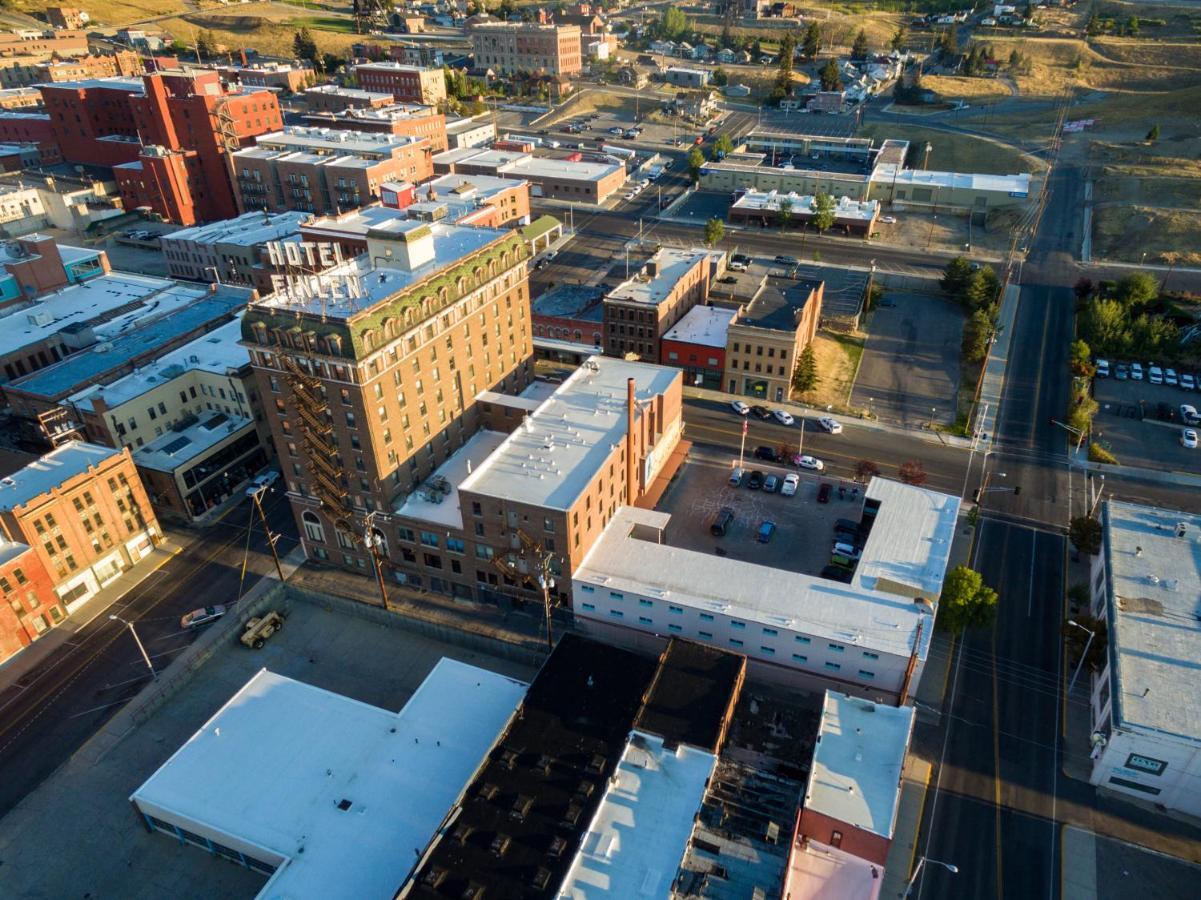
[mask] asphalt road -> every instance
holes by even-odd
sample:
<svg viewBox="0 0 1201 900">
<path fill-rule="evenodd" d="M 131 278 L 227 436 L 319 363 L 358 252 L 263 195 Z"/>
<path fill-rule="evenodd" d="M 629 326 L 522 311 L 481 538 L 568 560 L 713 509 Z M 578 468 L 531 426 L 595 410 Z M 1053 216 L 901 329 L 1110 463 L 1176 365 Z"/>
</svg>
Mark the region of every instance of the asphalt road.
<svg viewBox="0 0 1201 900">
<path fill-rule="evenodd" d="M 56 653 L 18 682 L 21 690 L 4 692 L 0 707 L 0 813 L 4 814 L 44 780 L 146 684 L 150 676 L 127 627 L 101 614 Z M 216 603 L 230 603 L 237 597 L 249 514 L 249 503 L 242 503 L 221 522 L 200 533 L 183 550 L 107 610 L 133 623 L 155 667 L 164 667 L 198 635 L 179 630 L 180 616 L 195 608 Z M 297 544 L 294 521 L 281 491 L 269 496 L 265 506 L 272 530 L 281 535 L 276 545 L 281 557 Z M 251 535 L 245 590 L 275 568 L 257 515 Z M 180 544 L 193 534 L 171 535 Z"/>
</svg>

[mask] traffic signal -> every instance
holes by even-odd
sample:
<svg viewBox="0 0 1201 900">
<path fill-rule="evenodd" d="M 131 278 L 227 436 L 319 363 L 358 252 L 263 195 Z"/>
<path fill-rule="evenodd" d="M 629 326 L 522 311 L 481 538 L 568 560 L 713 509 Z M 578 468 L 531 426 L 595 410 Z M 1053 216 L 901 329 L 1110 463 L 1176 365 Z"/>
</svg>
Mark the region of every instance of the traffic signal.
<svg viewBox="0 0 1201 900">
<path fill-rule="evenodd" d="M 1014 488 L 1014 496 L 1016 496 L 1020 495 L 1021 491 L 1021 486 L 1017 484 Z"/>
</svg>

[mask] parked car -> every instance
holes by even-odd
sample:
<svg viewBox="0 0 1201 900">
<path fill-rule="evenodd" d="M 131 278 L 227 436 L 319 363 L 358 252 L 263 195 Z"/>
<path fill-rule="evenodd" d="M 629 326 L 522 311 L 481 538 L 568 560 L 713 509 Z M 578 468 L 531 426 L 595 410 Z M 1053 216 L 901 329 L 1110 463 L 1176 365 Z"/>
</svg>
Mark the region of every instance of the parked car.
<svg viewBox="0 0 1201 900">
<path fill-rule="evenodd" d="M 897 219 L 892 216 L 884 216 L 879 219 L 880 224 L 897 224 Z"/>
<path fill-rule="evenodd" d="M 746 481 L 746 488 L 753 490 L 757 490 L 762 487 L 764 479 L 764 473 L 758 470 L 752 470 Z"/>
<path fill-rule="evenodd" d="M 779 489 L 780 483 L 780 479 L 777 475 L 769 474 L 764 480 L 763 488 L 762 488 L 765 493 L 775 493 Z"/>
<path fill-rule="evenodd" d="M 842 583 L 851 583 L 854 574 L 853 570 L 839 565 L 831 563 L 822 569 L 820 577 Z"/>
<path fill-rule="evenodd" d="M 753 456 L 758 459 L 771 462 L 780 462 L 780 457 L 778 452 L 775 448 L 768 446 L 760 446 L 755 449 Z"/>
<path fill-rule="evenodd" d="M 885 297 L 880 299 L 877 305 L 882 308 L 892 308 L 896 306 L 896 302 L 891 298 Z"/>
<path fill-rule="evenodd" d="M 799 487 L 799 476 L 795 473 L 785 474 L 780 490 L 781 495 L 788 497 L 794 496 L 797 492 Z"/>
<path fill-rule="evenodd" d="M 727 266 L 731 271 L 740 272 L 746 272 L 751 261 L 749 256 L 742 254 L 734 254 L 731 258 Z"/>
<path fill-rule="evenodd" d="M 1199 416 L 1196 407 L 1190 404 L 1180 404 L 1179 411 L 1182 422 L 1187 425 L 1201 424 L 1201 416 Z"/>
<path fill-rule="evenodd" d="M 1196 390 L 1196 382 L 1194 376 L 1190 373 L 1181 373 L 1179 377 L 1179 385 L 1182 390 L 1192 391 Z"/>
<path fill-rule="evenodd" d="M 774 260 L 777 264 L 785 266 L 800 266 L 800 260 L 793 256 L 789 255 L 777 255 Z"/>
<path fill-rule="evenodd" d="M 756 405 L 751 407 L 751 412 L 757 417 L 765 420 L 772 417 L 772 413 L 770 409 L 761 405 Z"/>
<path fill-rule="evenodd" d="M 1133 380 L 1139 381 L 1143 380 L 1144 372 L 1142 365 L 1138 362 L 1130 363 L 1130 378 Z"/>
<path fill-rule="evenodd" d="M 819 426 L 828 433 L 834 434 L 838 434 L 842 432 L 843 426 L 836 420 L 830 417 L 820 417 L 818 421 Z"/>
<path fill-rule="evenodd" d="M 830 483 L 822 483 L 817 494 L 817 502 L 824 504 L 829 502 L 832 486 Z"/>
<path fill-rule="evenodd" d="M 859 559 L 860 551 L 856 546 L 840 542 L 833 544 L 832 552 L 833 556 L 842 558 L 854 561 Z"/>
<path fill-rule="evenodd" d="M 741 485 L 743 478 L 745 474 L 745 470 L 741 468 L 735 468 L 731 473 L 728 480 L 728 484 L 731 486 L 737 487 Z"/>
<path fill-rule="evenodd" d="M 776 526 L 772 521 L 768 520 L 763 522 L 758 529 L 757 539 L 759 543 L 769 543 L 776 530 Z"/>
<path fill-rule="evenodd" d="M 214 605 L 194 610 L 181 617 L 180 624 L 181 629 L 193 629 L 213 622 L 225 615 L 228 608 L 224 605 Z"/>
<path fill-rule="evenodd" d="M 796 459 L 795 464 L 803 468 L 819 472 L 824 470 L 825 467 L 822 461 L 812 456 L 806 455 L 802 455 Z"/>
<path fill-rule="evenodd" d="M 1190 428 L 1182 429 L 1180 440 L 1183 447 L 1195 450 L 1198 446 L 1198 434 L 1196 430 Z"/>
<path fill-rule="evenodd" d="M 1104 359 L 1097 359 L 1095 362 L 1096 377 L 1103 378 L 1109 377 L 1110 371 L 1109 362 Z"/>
<path fill-rule="evenodd" d="M 1164 380 L 1162 368 L 1154 364 L 1148 364 L 1148 380 L 1151 385 L 1162 385 Z"/>
<path fill-rule="evenodd" d="M 716 516 L 710 527 L 711 535 L 718 537 L 722 537 L 726 535 L 730 527 L 734 524 L 735 518 L 733 511 L 727 507 L 723 507 Z"/>
<path fill-rule="evenodd" d="M 731 408 L 738 414 L 742 416 L 748 415 L 750 411 L 749 405 L 744 402 L 739 400 L 736 400 L 731 403 Z"/>
<path fill-rule="evenodd" d="M 860 523 L 845 518 L 841 518 L 835 521 L 835 530 L 851 531 L 857 535 L 861 534 L 862 530 Z"/>
<path fill-rule="evenodd" d="M 268 488 L 277 481 L 280 476 L 278 471 L 273 469 L 269 469 L 255 477 L 245 491 L 247 497 L 252 497 L 257 495 Z"/>
<path fill-rule="evenodd" d="M 1166 368 L 1164 371 L 1164 382 L 1166 385 L 1175 387 L 1179 385 L 1179 381 L 1177 373 L 1173 368 Z"/>
<path fill-rule="evenodd" d="M 1128 379 L 1130 375 L 1130 370 L 1128 364 L 1120 363 L 1115 366 L 1115 376 L 1116 380 L 1123 381 Z"/>
<path fill-rule="evenodd" d="M 791 426 L 796 423 L 794 417 L 789 413 L 783 410 L 774 410 L 772 414 L 775 419 L 780 425 Z"/>
<path fill-rule="evenodd" d="M 608 133 L 614 135 L 618 136 L 623 135 L 623 129 L 618 126 L 613 126 L 608 129 Z"/>
</svg>

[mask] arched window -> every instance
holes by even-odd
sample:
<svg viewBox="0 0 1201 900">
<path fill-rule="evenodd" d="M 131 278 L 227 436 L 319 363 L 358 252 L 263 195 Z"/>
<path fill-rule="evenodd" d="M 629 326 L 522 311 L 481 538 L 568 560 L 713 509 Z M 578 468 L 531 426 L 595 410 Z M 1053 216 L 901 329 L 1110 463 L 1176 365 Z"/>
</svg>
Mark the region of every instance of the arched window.
<svg viewBox="0 0 1201 900">
<path fill-rule="evenodd" d="M 316 514 L 307 510 L 302 513 L 302 519 L 306 538 L 311 541 L 318 543 L 325 543 L 324 530 L 320 520 Z"/>
</svg>

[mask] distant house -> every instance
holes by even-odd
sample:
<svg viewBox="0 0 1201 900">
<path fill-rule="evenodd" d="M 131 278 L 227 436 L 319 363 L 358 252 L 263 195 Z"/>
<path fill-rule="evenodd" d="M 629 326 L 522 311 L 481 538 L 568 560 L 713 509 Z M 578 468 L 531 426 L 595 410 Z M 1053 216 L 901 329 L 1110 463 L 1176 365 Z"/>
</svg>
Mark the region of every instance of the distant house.
<svg viewBox="0 0 1201 900">
<path fill-rule="evenodd" d="M 736 55 L 734 51 L 728 48 L 723 48 L 716 53 L 716 61 L 723 64 L 730 64 L 736 61 Z"/>
<path fill-rule="evenodd" d="M 649 46 L 652 53 L 659 55 L 663 55 L 672 56 L 676 55 L 677 49 L 677 45 L 671 41 L 652 41 Z"/>
</svg>

